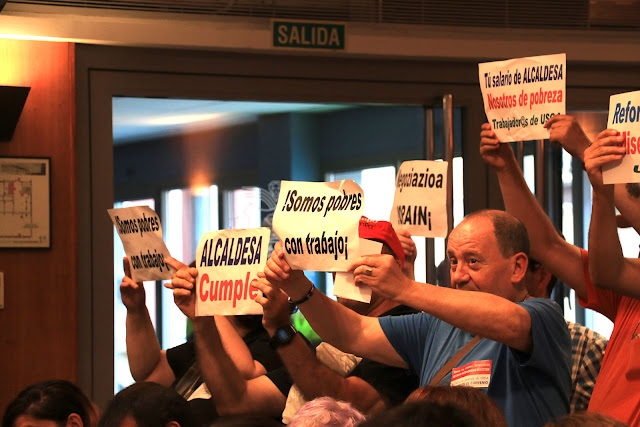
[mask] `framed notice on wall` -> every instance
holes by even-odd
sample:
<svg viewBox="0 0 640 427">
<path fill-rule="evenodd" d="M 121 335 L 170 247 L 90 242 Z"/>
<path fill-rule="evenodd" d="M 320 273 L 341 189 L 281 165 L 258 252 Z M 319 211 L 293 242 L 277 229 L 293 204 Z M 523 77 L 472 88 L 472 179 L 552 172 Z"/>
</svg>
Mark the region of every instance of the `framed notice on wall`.
<svg viewBox="0 0 640 427">
<path fill-rule="evenodd" d="M 49 248 L 51 240 L 50 233 L 50 158 L 14 157 L 0 157 L 0 248 Z"/>
</svg>

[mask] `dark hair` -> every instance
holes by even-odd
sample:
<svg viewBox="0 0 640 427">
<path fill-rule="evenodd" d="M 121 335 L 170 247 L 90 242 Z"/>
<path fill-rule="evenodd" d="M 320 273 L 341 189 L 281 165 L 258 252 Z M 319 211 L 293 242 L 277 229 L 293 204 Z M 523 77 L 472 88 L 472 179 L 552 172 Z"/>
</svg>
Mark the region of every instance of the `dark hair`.
<svg viewBox="0 0 640 427">
<path fill-rule="evenodd" d="M 484 393 L 472 387 L 435 385 L 436 386 L 426 386 L 419 388 L 410 394 L 405 402 L 421 401 L 421 400 L 433 402 L 441 404 L 454 404 L 466 410 L 475 415 L 478 420 L 478 425 L 484 427 L 507 427 L 507 423 L 502 413 L 496 404 Z"/>
<path fill-rule="evenodd" d="M 544 427 L 627 427 L 628 425 L 609 416 L 595 412 L 581 411 L 565 415 L 551 422 L 547 423 Z"/>
<path fill-rule="evenodd" d="M 545 293 L 548 298 L 550 298 L 552 294 L 553 290 L 558 282 L 558 278 L 555 275 L 551 274 L 548 282 L 545 289 Z M 529 272 L 533 273 L 539 268 L 543 267 L 541 263 L 536 260 L 532 258 L 529 258 L 528 266 L 527 268 Z"/>
<path fill-rule="evenodd" d="M 511 214 L 503 211 L 486 209 L 475 212 L 465 217 L 465 221 L 477 217 L 482 217 L 491 220 L 494 228 L 494 232 L 500 251 L 504 257 L 509 257 L 518 253 L 523 252 L 528 258 L 530 250 L 530 244 L 528 234 L 526 228 L 523 223 Z"/>
<path fill-rule="evenodd" d="M 281 422 L 272 417 L 261 415 L 244 414 L 244 415 L 226 416 L 216 419 L 209 427 L 277 427 L 285 426 Z"/>
<path fill-rule="evenodd" d="M 635 198 L 640 198 L 640 184 L 636 183 L 627 183 L 625 186 L 628 193 L 630 197 Z"/>
<path fill-rule="evenodd" d="M 423 427 L 478 427 L 479 425 L 475 416 L 458 406 L 451 404 L 441 404 L 433 402 L 421 400 L 421 401 L 408 402 L 403 404 L 374 414 L 366 421 L 358 426 L 361 427 L 403 427 L 408 426 Z"/>
<path fill-rule="evenodd" d="M 21 391 L 17 396 L 8 406 L 3 416 L 2 427 L 12 427 L 19 416 L 26 415 L 39 419 L 52 421 L 62 426 L 66 423 L 69 416 L 75 413 L 80 417 L 85 426 L 95 426 L 98 416 L 96 408 L 79 387 L 68 381 L 62 380 L 50 380 L 31 385 Z"/>
<path fill-rule="evenodd" d="M 558 278 L 554 275 L 552 273 L 545 290 L 547 298 L 551 298 L 553 291 L 555 287 L 558 282 Z M 533 273 L 543 265 L 540 262 L 530 257 L 529 256 L 528 271 Z M 557 234 L 564 240 L 566 241 L 564 234 L 558 229 L 556 229 Z"/>
<path fill-rule="evenodd" d="M 259 314 L 255 315 L 235 315 L 235 321 L 243 327 L 247 329 L 252 331 L 257 329 L 262 328 L 263 315 Z"/>
<path fill-rule="evenodd" d="M 190 427 L 195 426 L 195 421 L 190 407 L 186 400 L 173 389 L 156 383 L 148 382 L 141 382 L 132 385 L 122 390 L 113 397 L 100 419 L 99 427 L 117 427 L 128 415 L 134 419 L 139 427 L 151 427 L 164 426 L 173 421 L 179 423 L 181 427 Z"/>
</svg>

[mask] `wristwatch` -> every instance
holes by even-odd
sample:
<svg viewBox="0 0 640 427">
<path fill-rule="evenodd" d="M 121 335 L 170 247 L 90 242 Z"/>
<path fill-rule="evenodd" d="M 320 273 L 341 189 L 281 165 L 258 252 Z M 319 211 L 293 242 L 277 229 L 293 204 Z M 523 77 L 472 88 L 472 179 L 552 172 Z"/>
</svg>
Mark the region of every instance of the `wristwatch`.
<svg viewBox="0 0 640 427">
<path fill-rule="evenodd" d="M 270 339 L 269 342 L 270 346 L 275 349 L 281 346 L 286 345 L 291 342 L 294 337 L 298 332 L 291 324 L 287 326 L 278 328 Z"/>
</svg>

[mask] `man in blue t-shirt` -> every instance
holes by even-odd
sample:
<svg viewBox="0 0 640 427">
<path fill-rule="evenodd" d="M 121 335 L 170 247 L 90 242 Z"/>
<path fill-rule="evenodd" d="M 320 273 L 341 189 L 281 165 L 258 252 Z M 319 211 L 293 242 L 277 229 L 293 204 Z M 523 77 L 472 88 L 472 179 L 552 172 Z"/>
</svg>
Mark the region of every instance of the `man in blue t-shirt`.
<svg viewBox="0 0 640 427">
<path fill-rule="evenodd" d="M 429 384 L 437 372 L 476 335 L 482 337 L 439 383 L 475 387 L 487 393 L 503 411 L 510 426 L 541 426 L 554 417 L 568 412 L 568 398 L 570 386 L 570 337 L 560 309 L 553 301 L 529 298 L 524 282 L 528 261 L 529 242 L 526 230 L 521 222 L 507 212 L 487 210 L 467 216 L 449 235 L 447 252 L 451 265 L 451 289 L 412 281 L 404 276 L 390 255 L 365 256 L 357 260 L 351 266 L 357 283 L 369 286 L 385 298 L 424 311 L 417 314 L 387 318 L 367 318 L 345 309 L 319 292 L 310 292 L 302 272 L 290 270 L 281 246 L 276 247 L 265 269 L 267 280 L 285 290 L 294 301 L 306 297 L 299 307 L 314 329 L 322 338 L 342 350 L 394 366 L 410 368 L 420 375 L 421 385 Z"/>
</svg>

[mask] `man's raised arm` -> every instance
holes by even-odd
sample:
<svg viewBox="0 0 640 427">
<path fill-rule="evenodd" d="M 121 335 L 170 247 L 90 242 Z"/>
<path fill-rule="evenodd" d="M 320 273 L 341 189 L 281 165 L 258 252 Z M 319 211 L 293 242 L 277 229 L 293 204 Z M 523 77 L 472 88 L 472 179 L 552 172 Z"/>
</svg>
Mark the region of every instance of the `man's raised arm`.
<svg viewBox="0 0 640 427">
<path fill-rule="evenodd" d="M 151 381 L 167 386 L 172 384 L 175 378 L 165 354 L 161 349 L 145 303 L 145 291 L 142 283 L 136 283 L 131 278 L 131 274 L 129 261 L 126 257 L 122 260 L 125 276 L 120 286 L 121 298 L 127 310 L 126 321 L 126 340 L 128 361 L 132 377 L 137 381 Z"/>
<path fill-rule="evenodd" d="M 261 414 L 273 416 L 280 416 L 286 402 L 286 398 L 271 380 L 264 375 L 251 379 L 246 379 L 241 376 L 236 366 L 222 344 L 218 331 L 212 317 L 199 317 L 193 319 L 196 353 L 204 380 L 212 395 L 217 411 L 221 415 L 254 414 Z"/>
<path fill-rule="evenodd" d="M 225 349 L 213 317 L 195 317 L 195 277 L 197 273 L 196 269 L 190 269 L 183 264 L 173 259 L 168 259 L 167 263 L 178 270 L 174 275 L 170 284 L 165 285 L 173 290 L 175 303 L 180 309 L 192 322 L 194 327 L 196 356 L 206 385 L 211 392 L 218 414 L 223 415 L 252 414 L 261 414 L 273 416 L 279 416 L 284 408 L 286 398 L 269 378 L 263 375 L 250 379 L 243 377 L 232 359 Z"/>
<path fill-rule="evenodd" d="M 313 285 L 304 275 L 302 271 L 292 270 L 285 260 L 281 243 L 277 243 L 264 271 L 267 280 L 273 285 L 282 289 L 294 301 L 305 300 L 297 305 L 314 330 L 326 341 L 343 351 L 374 360 L 392 366 L 407 368 L 407 364 L 393 348 L 383 332 L 378 319 L 360 315 L 325 296 L 322 292 L 313 289 Z"/>
<path fill-rule="evenodd" d="M 254 359 L 246 343 L 229 320 L 227 316 L 218 315 L 214 316 L 216 328 L 223 344 L 225 350 L 228 354 L 233 355 L 233 360 L 240 374 L 243 378 L 250 379 L 257 377 L 266 373 L 266 369 L 262 364 Z"/>
<path fill-rule="evenodd" d="M 640 274 L 640 260 L 624 258 L 618 236 L 615 215 L 613 185 L 603 185 L 601 166 L 622 159 L 625 151 L 622 138 L 617 131 L 609 129 L 600 133 L 596 142 L 585 151 L 585 166 L 593 188 L 593 199 L 592 214 L 589 233 L 589 268 L 591 277 L 595 286 L 618 292 L 631 297 L 640 298 L 640 288 L 638 284 L 638 278 Z"/>
<path fill-rule="evenodd" d="M 386 408 L 386 403 L 383 397 L 372 385 L 357 377 L 345 377 L 337 373 L 320 362 L 300 334 L 296 333 L 288 344 L 276 347 L 278 352 L 294 382 L 307 401 L 323 396 L 329 396 L 335 399 L 349 402 L 356 408 L 364 413 L 370 413 Z M 263 321 L 265 328 L 272 337 L 279 328 L 291 328 L 289 303 L 286 295 L 281 289 L 271 286 L 266 279 L 262 279 L 253 285 L 261 290 L 264 296 L 257 296 L 255 300 L 263 306 L 264 316 Z"/>
<path fill-rule="evenodd" d="M 514 156 L 513 151 L 509 143 L 500 143 L 488 123 L 482 125 L 480 151 L 484 161 L 496 171 L 506 209 L 510 213 L 522 221 L 527 229 L 531 245 L 531 257 L 542 263 L 548 270 L 562 281 L 575 290 L 580 297 L 586 298 L 586 287 L 580 249 L 566 242 L 558 233 L 548 217 L 542 209 L 528 187 Z"/>
<path fill-rule="evenodd" d="M 472 292 L 426 284 L 413 281 L 404 276 L 394 259 L 388 255 L 374 255 L 360 258 L 351 265 L 357 282 L 369 286 L 383 297 L 428 313 L 460 329 L 507 345 L 522 352 L 530 352 L 532 347 L 531 318 L 527 310 L 503 297 L 484 292 Z M 526 260 L 517 267 L 523 276 L 527 267 Z M 367 268 L 374 268 L 371 274 L 367 273 Z"/>
<path fill-rule="evenodd" d="M 585 161 L 584 154 L 586 150 L 591 144 L 591 142 L 583 130 L 576 118 L 568 115 L 555 115 L 548 120 L 544 125 L 550 132 L 549 140 L 554 143 L 561 144 L 564 149 L 574 157 L 584 163 Z M 621 213 L 624 220 L 625 226 L 632 226 L 640 235 L 640 210 L 638 206 L 640 195 L 640 185 L 636 183 L 630 184 L 614 184 L 614 202 L 616 207 Z"/>
</svg>

